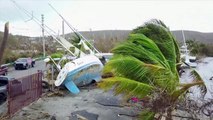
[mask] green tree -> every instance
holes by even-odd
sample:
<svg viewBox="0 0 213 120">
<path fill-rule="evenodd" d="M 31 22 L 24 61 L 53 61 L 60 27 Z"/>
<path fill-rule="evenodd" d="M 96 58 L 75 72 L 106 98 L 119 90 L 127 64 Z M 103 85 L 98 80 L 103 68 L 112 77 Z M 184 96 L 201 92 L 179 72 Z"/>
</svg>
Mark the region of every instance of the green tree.
<svg viewBox="0 0 213 120">
<path fill-rule="evenodd" d="M 188 49 L 189 49 L 191 54 L 196 55 L 200 53 L 201 51 L 201 44 L 198 44 L 200 43 L 194 40 L 187 40 L 186 43 L 188 47 Z"/>
<path fill-rule="evenodd" d="M 172 120 L 172 112 L 175 107 L 177 102 L 182 95 L 191 87 L 197 85 L 201 85 L 205 93 L 205 86 L 203 87 L 204 84 L 197 72 L 195 71 L 192 72 L 195 79 L 193 83 L 187 84 L 180 84 L 178 72 L 176 65 L 180 62 L 180 58 L 179 47 L 178 47 L 175 39 L 169 30 L 163 22 L 156 20 L 152 20 L 135 29 L 129 36 L 126 42 L 115 47 L 112 51 L 114 53 L 114 57 L 107 63 L 104 69 L 104 73 L 113 73 L 112 77 L 107 78 L 98 84 L 102 89 L 108 90 L 113 87 L 116 95 L 119 94 L 123 94 L 125 98 L 130 98 L 133 96 L 143 99 L 144 98 L 149 98 L 149 103 L 145 105 L 146 109 L 142 111 L 140 118 L 144 120 L 151 120 L 155 117 L 161 118 L 165 115 L 167 120 Z"/>
<path fill-rule="evenodd" d="M 72 44 L 79 49 L 81 48 L 81 45 L 79 45 L 81 38 L 78 36 L 73 36 L 70 41 L 71 41 Z"/>
</svg>

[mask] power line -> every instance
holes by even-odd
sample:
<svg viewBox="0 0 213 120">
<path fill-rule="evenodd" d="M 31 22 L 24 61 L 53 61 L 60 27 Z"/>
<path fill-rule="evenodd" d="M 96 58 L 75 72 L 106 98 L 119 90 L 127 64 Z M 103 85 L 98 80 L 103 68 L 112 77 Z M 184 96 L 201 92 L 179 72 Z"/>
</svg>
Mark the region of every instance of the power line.
<svg viewBox="0 0 213 120">
<path fill-rule="evenodd" d="M 0 18 L 4 20 L 5 21 L 9 21 L 4 17 L 2 16 L 4 15 L 0 15 Z"/>
<path fill-rule="evenodd" d="M 74 56 L 75 56 L 74 53 L 73 53 L 64 45 L 63 44 L 58 38 L 56 38 L 58 37 L 50 32 L 57 33 L 54 31 L 46 25 L 44 24 L 42 27 L 41 22 L 41 21 L 34 16 L 32 20 L 35 22 L 42 28 L 50 35 L 60 44 L 71 54 Z M 15 5 L 29 17 L 33 16 L 28 12 L 28 11 L 21 7 L 13 0 L 10 1 L 14 3 L 14 5 Z"/>
</svg>

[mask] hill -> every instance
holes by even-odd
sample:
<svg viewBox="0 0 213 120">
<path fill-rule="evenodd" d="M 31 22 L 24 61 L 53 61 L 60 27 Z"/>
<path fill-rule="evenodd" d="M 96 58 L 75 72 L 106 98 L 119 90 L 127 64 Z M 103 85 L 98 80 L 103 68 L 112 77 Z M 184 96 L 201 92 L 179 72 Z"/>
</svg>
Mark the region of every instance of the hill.
<svg viewBox="0 0 213 120">
<path fill-rule="evenodd" d="M 116 40 L 121 41 L 125 40 L 128 36 L 130 32 L 130 30 L 101 30 L 99 31 L 82 31 L 80 32 L 83 36 L 89 40 L 99 41 L 99 40 L 103 41 L 104 40 L 108 41 L 112 40 Z M 76 36 L 75 35 L 74 33 L 68 33 L 70 34 L 66 34 L 66 38 L 71 38 L 72 36 Z"/>
<path fill-rule="evenodd" d="M 99 40 L 106 40 L 106 41 L 114 39 L 117 40 L 121 41 L 125 40 L 128 36 L 128 34 L 132 31 L 130 30 L 101 30 L 99 31 L 81 31 L 80 33 L 88 39 L 92 39 L 96 41 Z M 184 30 L 184 32 L 186 40 L 194 40 L 199 41 L 203 43 L 210 44 L 208 43 L 213 43 L 213 32 L 209 33 L 206 33 L 194 31 Z M 180 30 L 174 30 L 176 31 L 172 31 L 172 32 L 178 41 L 182 42 L 183 40 L 182 31 Z M 29 38 L 26 36 L 19 36 L 17 35 L 13 37 L 15 37 L 20 39 L 24 38 L 23 39 Z M 70 34 L 66 34 L 66 38 L 70 38 L 70 37 L 74 36 L 74 33 L 68 33 Z M 2 38 L 3 37 L 3 33 L 1 31 L 0 34 L 0 42 Z M 10 36 L 14 36 L 12 35 L 10 34 Z"/>
<path fill-rule="evenodd" d="M 186 40 L 194 40 L 207 44 L 211 43 L 212 45 L 213 43 L 213 33 L 205 33 L 194 31 L 192 31 L 184 30 L 184 33 Z M 172 32 L 178 41 L 181 41 L 179 42 L 183 41 L 182 31 L 180 30 L 176 30 L 178 31 L 172 31 Z"/>
<path fill-rule="evenodd" d="M 91 42 L 93 43 L 96 48 L 97 49 L 102 52 L 110 52 L 110 51 L 115 45 L 120 43 L 127 39 L 128 36 L 131 31 L 129 30 L 101 30 L 99 31 L 84 31 L 80 32 L 83 36 L 89 40 L 95 40 Z M 38 51 L 37 54 L 41 54 L 42 52 L 42 42 L 39 37 L 31 37 L 15 35 L 10 34 L 9 37 L 6 49 L 5 52 L 8 53 L 4 55 L 4 61 L 9 61 L 14 60 L 18 57 L 17 54 L 12 52 L 12 51 L 25 50 L 34 50 Z M 195 40 L 200 42 L 206 44 L 208 48 L 212 48 L 213 42 L 213 33 L 203 33 L 201 32 L 184 30 L 184 35 L 185 33 L 186 40 Z M 57 47 L 57 42 L 56 42 L 51 39 L 52 38 L 47 36 L 46 39 L 46 49 L 48 53 L 51 53 L 56 51 Z M 172 31 L 172 32 L 179 42 L 180 43 L 184 42 L 183 41 L 182 31 L 180 30 L 175 30 L 177 31 Z M 73 39 L 74 33 L 70 33 L 65 35 L 65 37 L 69 40 Z M 1 42 L 3 37 L 3 33 L 1 31 L 0 33 L 0 44 Z M 208 50 L 209 52 L 213 50 Z M 211 57 L 213 55 L 213 51 L 212 53 Z"/>
<path fill-rule="evenodd" d="M 103 30 L 99 31 L 85 31 L 79 32 L 88 39 L 92 39 L 96 41 L 100 41 L 106 40 L 104 41 L 116 40 L 121 41 L 125 40 L 128 36 L 128 34 L 132 31 L 128 30 Z M 184 33 L 186 40 L 194 40 L 207 44 L 213 44 L 213 33 L 206 33 L 194 31 L 184 30 Z M 176 31 L 172 31 L 172 32 L 176 38 L 179 42 L 183 42 L 183 40 L 182 31 L 180 30 L 174 30 Z M 74 35 L 74 33 L 70 33 L 66 35 L 66 37 L 70 37 Z"/>
</svg>

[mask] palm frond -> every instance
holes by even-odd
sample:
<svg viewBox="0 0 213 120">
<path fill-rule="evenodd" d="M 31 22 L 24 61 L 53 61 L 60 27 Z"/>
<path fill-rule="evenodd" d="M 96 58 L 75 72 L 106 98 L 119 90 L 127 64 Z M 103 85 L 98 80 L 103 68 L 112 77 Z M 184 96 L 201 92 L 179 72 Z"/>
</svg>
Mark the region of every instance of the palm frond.
<svg viewBox="0 0 213 120">
<path fill-rule="evenodd" d="M 110 72 L 114 74 L 114 76 L 125 77 L 129 79 L 130 79 L 144 83 L 158 86 L 160 88 L 169 92 L 171 92 L 175 90 L 177 84 L 178 84 L 177 80 L 173 80 L 178 78 L 171 72 L 172 71 L 161 66 L 150 64 L 145 63 L 131 56 L 116 55 L 106 64 L 104 69 L 104 73 L 108 73 Z"/>
<path fill-rule="evenodd" d="M 194 82 L 200 82 L 203 81 L 201 82 L 205 83 L 199 74 L 196 70 L 192 70 L 190 73 L 190 75 L 194 78 L 193 81 Z M 201 97 L 204 98 L 207 92 L 207 88 L 206 88 L 205 84 L 201 84 L 202 85 L 198 85 L 199 90 L 200 88 Z"/>
<path fill-rule="evenodd" d="M 144 109 L 139 116 L 139 119 L 142 120 L 154 120 L 155 114 L 155 113 L 148 110 Z"/>
<path fill-rule="evenodd" d="M 133 96 L 140 98 L 142 98 L 148 95 L 153 91 L 154 87 L 150 85 L 136 81 L 129 79 L 121 77 L 110 77 L 112 78 L 108 78 L 104 79 L 99 83 L 98 84 L 99 87 L 105 89 L 103 90 L 108 90 L 113 87 L 114 87 L 115 96 L 116 95 L 121 94 L 125 96 L 123 97 L 129 98 Z"/>
<path fill-rule="evenodd" d="M 147 50 L 144 52 L 147 52 L 147 54 L 154 54 L 155 57 L 156 55 L 157 60 L 159 60 L 163 62 L 163 64 L 167 65 L 168 63 L 164 56 L 158 47 L 153 41 L 142 34 L 130 34 L 129 37 L 128 41 L 129 41 L 135 44 L 136 45 L 140 46 L 144 48 L 144 50 Z M 168 67 L 170 66 L 166 66 L 164 67 Z"/>
<path fill-rule="evenodd" d="M 201 77 L 198 72 L 194 69 L 190 72 L 190 76 L 194 78 L 193 81 L 194 82 L 203 81 Z"/>
<path fill-rule="evenodd" d="M 206 89 L 205 83 L 199 74 L 196 70 L 192 70 L 190 73 L 190 76 L 194 78 L 192 82 L 193 83 L 189 83 L 181 84 L 180 85 L 181 88 L 177 90 L 173 93 L 173 96 L 175 96 L 174 98 L 176 99 L 177 98 L 187 91 L 188 89 L 194 86 L 197 86 L 200 90 L 201 97 L 204 98 L 207 92 L 207 87 Z"/>
<path fill-rule="evenodd" d="M 129 34 L 128 42 L 127 42 L 116 47 L 111 51 L 115 54 L 119 54 L 132 56 L 139 59 L 140 60 L 146 63 L 153 64 L 158 64 L 163 66 L 167 68 L 169 68 L 170 67 L 167 60 L 165 58 L 162 53 L 158 47 L 153 41 L 141 34 L 131 34 L 130 36 Z"/>
<path fill-rule="evenodd" d="M 199 82 L 194 82 L 190 83 L 180 84 L 180 86 L 181 88 L 176 90 L 176 91 L 173 92 L 171 96 L 172 96 L 172 100 L 177 100 L 181 95 L 185 94 L 188 90 L 190 88 L 194 86 L 205 85 L 203 81 L 197 81 Z"/>
<path fill-rule="evenodd" d="M 147 37 L 153 40 L 157 45 L 165 57 L 168 61 L 171 68 L 172 72 L 175 72 L 176 70 L 176 65 L 175 67 L 177 57 L 176 54 L 178 51 L 179 53 L 179 49 L 175 44 L 173 40 L 175 40 L 174 36 L 171 33 L 164 23 L 155 19 L 147 22 L 142 26 L 138 27 L 139 28 L 134 29 L 132 33 L 139 33 L 143 34 Z"/>
<path fill-rule="evenodd" d="M 174 37 L 171 32 L 169 33 L 173 36 L 172 39 L 173 37 L 173 42 L 175 47 L 176 59 L 176 63 L 180 63 L 181 62 L 180 53 L 180 49 L 176 39 Z"/>
<path fill-rule="evenodd" d="M 146 83 L 150 83 L 150 81 L 149 80 L 153 78 L 152 75 L 153 75 L 161 69 L 163 70 L 166 69 L 161 66 L 151 64 L 147 64 L 141 61 L 136 58 L 130 56 L 116 55 L 105 65 L 104 71 L 105 73 L 110 72 L 114 73 L 116 76 L 120 76 L 135 80 L 136 81 L 138 81 Z M 151 74 L 149 73 L 152 72 Z"/>
</svg>

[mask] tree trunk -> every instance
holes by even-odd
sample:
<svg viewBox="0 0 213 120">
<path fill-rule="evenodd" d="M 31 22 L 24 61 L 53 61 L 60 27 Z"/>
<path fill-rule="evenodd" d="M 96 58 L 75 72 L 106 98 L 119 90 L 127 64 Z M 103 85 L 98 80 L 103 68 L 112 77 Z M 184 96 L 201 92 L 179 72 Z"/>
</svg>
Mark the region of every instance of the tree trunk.
<svg viewBox="0 0 213 120">
<path fill-rule="evenodd" d="M 0 64 L 1 66 L 2 62 L 4 50 L 5 49 L 8 37 L 9 29 L 9 23 L 8 21 L 5 25 L 4 34 L 3 40 L 0 47 Z"/>
<path fill-rule="evenodd" d="M 166 120 L 172 120 L 172 108 L 169 108 L 167 111 L 167 115 Z"/>
</svg>

